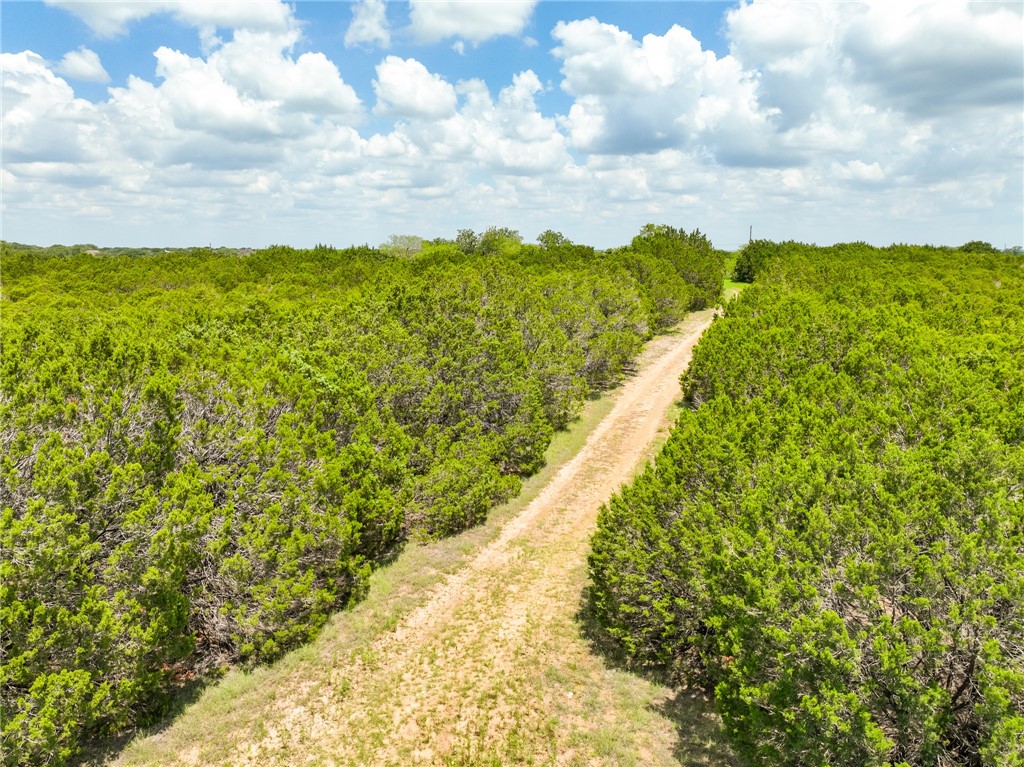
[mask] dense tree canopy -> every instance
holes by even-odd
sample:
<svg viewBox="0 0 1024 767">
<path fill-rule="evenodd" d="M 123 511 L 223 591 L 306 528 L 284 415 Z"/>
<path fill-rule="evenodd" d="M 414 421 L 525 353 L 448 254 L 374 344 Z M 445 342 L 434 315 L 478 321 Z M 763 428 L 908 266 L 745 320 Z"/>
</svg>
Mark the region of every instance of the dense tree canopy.
<svg viewBox="0 0 1024 767">
<path fill-rule="evenodd" d="M 246 256 L 202 250 L 115 255 L 2 246 L 2 356 L 0 360 L 0 617 L 4 626 L 1 674 L 4 760 L 9 764 L 60 764 L 76 751 L 84 738 L 116 732 L 158 716 L 175 679 L 224 663 L 267 661 L 315 635 L 333 610 L 358 597 L 375 562 L 409 537 L 445 535 L 482 521 L 490 507 L 518 492 L 521 477 L 538 470 L 552 433 L 572 420 L 589 393 L 614 384 L 650 334 L 674 322 L 722 277 L 722 266 L 702 237 L 673 233 L 680 246 L 655 255 L 639 247 L 602 255 L 559 236 L 528 246 L 511 230 L 493 228 L 481 236 L 461 231 L 457 241 L 389 252 L 321 246 L 305 252 L 277 245 Z"/>
<path fill-rule="evenodd" d="M 692 407 L 683 412 L 657 461 L 602 511 L 590 561 L 595 607 L 608 630 L 639 663 L 661 665 L 683 683 L 712 689 L 736 749 L 754 765 L 1020 765 L 1024 751 L 1024 260 L 980 247 L 961 251 L 905 246 L 877 249 L 858 243 L 827 248 L 758 242 L 737 260 L 757 282 L 725 310 L 698 347 L 683 384 Z"/>
</svg>

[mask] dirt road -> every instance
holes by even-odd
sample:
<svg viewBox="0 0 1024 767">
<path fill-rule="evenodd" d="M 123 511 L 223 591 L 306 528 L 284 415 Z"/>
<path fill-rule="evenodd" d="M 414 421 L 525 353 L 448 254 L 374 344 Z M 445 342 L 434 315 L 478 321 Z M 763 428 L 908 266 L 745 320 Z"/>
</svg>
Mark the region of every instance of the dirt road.
<svg viewBox="0 0 1024 767">
<path fill-rule="evenodd" d="M 586 557 L 599 506 L 649 458 L 679 393 L 678 378 L 690 360 L 691 350 L 713 317 L 711 310 L 691 316 L 675 333 L 652 340 L 639 362 L 637 373 L 620 388 L 610 413 L 599 422 L 582 448 L 519 515 L 508 521 L 497 536 L 433 589 L 419 606 L 358 651 L 334 652 L 327 646 L 292 670 L 245 720 L 245 701 L 235 705 L 235 730 L 204 736 L 202 723 L 187 724 L 196 739 L 188 747 L 170 730 L 165 736 L 162 761 L 197 764 L 266 765 L 318 764 L 357 765 L 443 764 L 728 764 L 717 724 L 705 703 L 680 696 L 609 665 L 593 652 L 576 617 L 586 579 Z M 122 763 L 134 763 L 131 748 L 122 755 Z"/>
</svg>

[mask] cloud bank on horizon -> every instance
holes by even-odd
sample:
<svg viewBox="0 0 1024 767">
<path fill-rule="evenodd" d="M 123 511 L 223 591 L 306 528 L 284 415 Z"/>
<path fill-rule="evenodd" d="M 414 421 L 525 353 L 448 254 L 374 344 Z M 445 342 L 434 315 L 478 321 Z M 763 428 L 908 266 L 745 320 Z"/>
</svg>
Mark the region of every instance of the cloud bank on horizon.
<svg viewBox="0 0 1024 767">
<path fill-rule="evenodd" d="M 512 226 L 529 238 L 550 227 L 597 246 L 623 243 L 648 221 L 702 229 L 721 247 L 737 247 L 753 224 L 756 236 L 823 242 L 849 240 L 959 243 L 980 237 L 1000 246 L 1021 244 L 1024 215 L 1024 4 L 1017 2 L 794 2 L 763 0 L 698 8 L 723 39 L 663 19 L 675 6 L 631 6 L 632 24 L 606 22 L 617 4 L 506 2 L 364 0 L 342 7 L 333 26 L 301 2 L 48 2 L 39 10 L 77 20 L 49 53 L 28 48 L 3 54 L 2 216 L 5 239 L 32 243 L 294 245 L 381 242 L 394 232 L 453 237 L 457 229 Z M 19 31 L 5 11 L 8 47 Z M 182 28 L 196 41 L 191 48 L 180 44 Z M 140 58 L 135 36 L 150 48 Z"/>
</svg>

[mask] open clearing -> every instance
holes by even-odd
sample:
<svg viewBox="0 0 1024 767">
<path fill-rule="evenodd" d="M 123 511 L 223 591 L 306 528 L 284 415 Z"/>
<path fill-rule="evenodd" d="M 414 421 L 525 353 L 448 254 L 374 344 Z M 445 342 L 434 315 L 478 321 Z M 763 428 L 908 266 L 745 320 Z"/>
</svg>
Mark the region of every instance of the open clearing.
<svg viewBox="0 0 1024 767">
<path fill-rule="evenodd" d="M 116 757 L 116 764 L 270 765 L 529 764 L 578 765 L 732 765 L 717 716 L 701 697 L 675 692 L 622 669 L 595 650 L 579 617 L 586 582 L 586 557 L 599 506 L 649 458 L 665 436 L 679 392 L 678 378 L 714 312 L 710 310 L 691 315 L 674 333 L 652 339 L 639 361 L 636 374 L 610 396 L 591 404 L 583 420 L 549 452 L 550 467 L 526 486 L 524 496 L 533 499 L 498 510 L 486 526 L 446 541 L 407 548 L 395 563 L 375 574 L 367 600 L 335 618 L 318 640 L 269 668 L 229 674 L 163 730 L 138 739 Z M 560 460 L 558 451 L 571 451 L 583 428 L 587 440 L 569 461 Z"/>
</svg>

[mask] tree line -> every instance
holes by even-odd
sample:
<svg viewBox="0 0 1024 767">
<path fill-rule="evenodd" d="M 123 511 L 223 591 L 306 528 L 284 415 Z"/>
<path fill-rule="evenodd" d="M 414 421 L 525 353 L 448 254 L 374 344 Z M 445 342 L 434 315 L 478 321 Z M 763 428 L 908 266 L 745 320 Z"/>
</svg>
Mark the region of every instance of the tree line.
<svg viewBox="0 0 1024 767">
<path fill-rule="evenodd" d="M 0 686 L 5 764 L 62 764 L 86 743 L 159 719 L 179 680 L 232 663 L 265 663 L 314 636 L 333 611 L 361 597 L 370 571 L 406 541 L 448 535 L 480 522 L 540 467 L 551 436 L 574 418 L 589 395 L 616 384 L 647 338 L 717 299 L 723 275 L 722 257 L 700 233 L 650 225 L 625 247 L 599 253 L 550 231 L 531 246 L 509 229 L 400 248 L 270 247 L 245 256 L 200 250 L 97 256 L 2 245 L 0 402 L 0 617 L 4 626 Z"/>
<path fill-rule="evenodd" d="M 793 243 L 754 242 L 738 255 L 736 276 L 756 281 L 710 327 L 682 381 L 688 402 L 662 452 L 647 470 L 602 509 L 590 559 L 593 606 L 602 623 L 636 665 L 659 668 L 682 685 L 698 685 L 713 694 L 735 750 L 751 765 L 1021 765 L 1024 755 L 1024 260 L 974 243 L 962 249 L 851 244 L 822 248 Z"/>
</svg>

